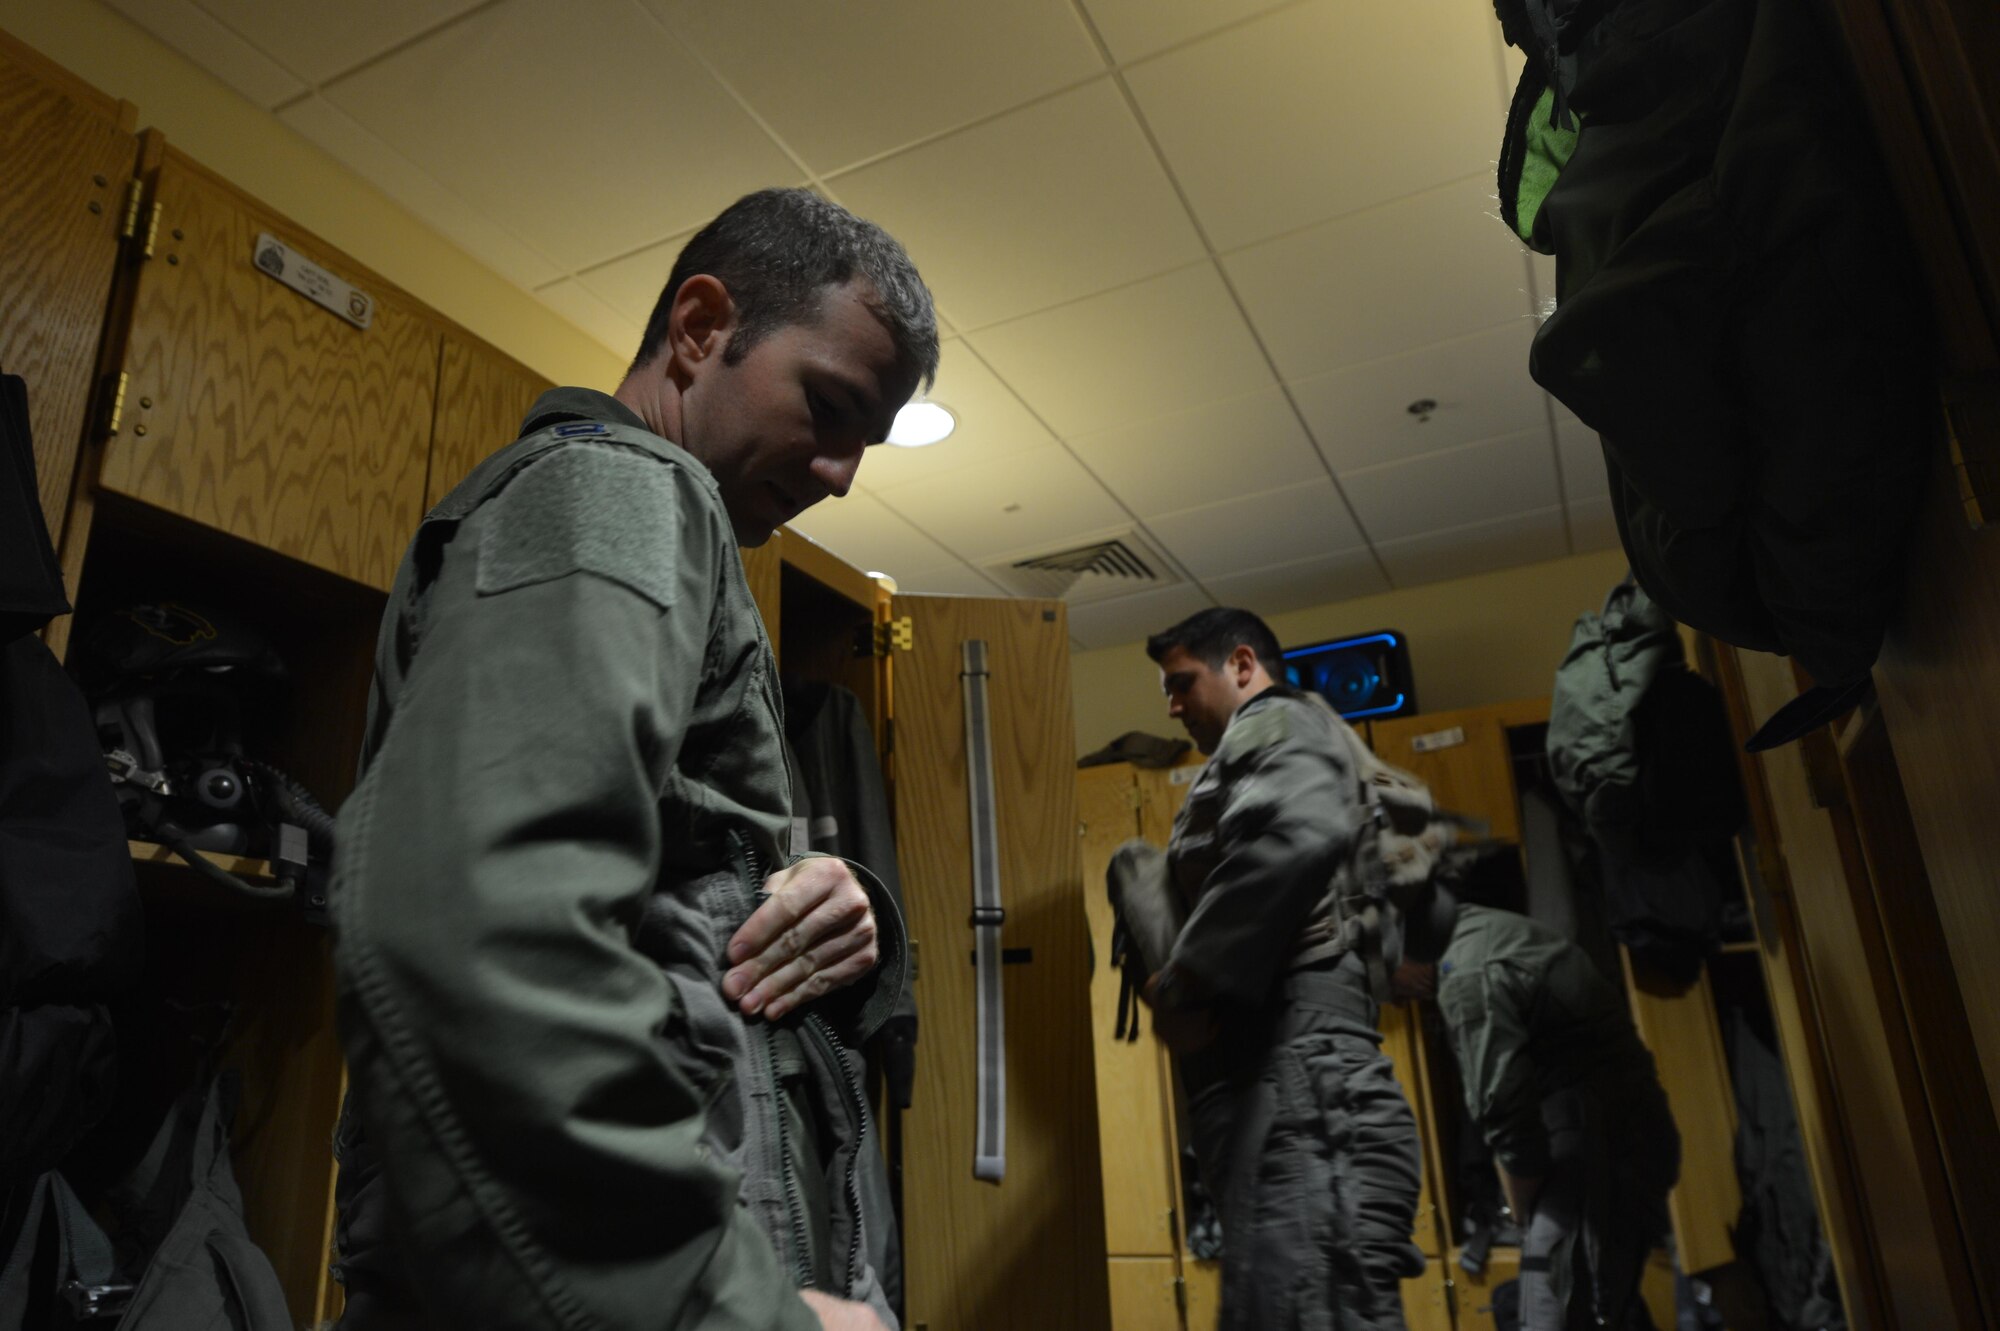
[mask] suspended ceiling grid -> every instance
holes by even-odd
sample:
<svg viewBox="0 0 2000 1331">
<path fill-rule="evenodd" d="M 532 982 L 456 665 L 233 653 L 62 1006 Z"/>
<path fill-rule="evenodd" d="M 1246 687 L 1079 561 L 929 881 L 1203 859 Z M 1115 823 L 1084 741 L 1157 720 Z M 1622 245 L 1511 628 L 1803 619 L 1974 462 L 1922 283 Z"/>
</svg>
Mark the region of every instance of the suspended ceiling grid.
<svg viewBox="0 0 2000 1331">
<path fill-rule="evenodd" d="M 629 355 L 681 242 L 743 191 L 804 183 L 881 223 L 904 241 L 935 292 L 948 339 L 933 396 L 959 416 L 958 432 L 928 450 L 871 449 L 851 496 L 822 504 L 794 524 L 841 555 L 914 591 L 996 594 L 993 564 L 1131 531 L 1166 555 L 1175 584 L 1073 606 L 1071 632 L 1082 648 L 1127 642 L 1209 603 L 1244 604 L 1268 614 L 1617 544 L 1596 439 L 1527 378 L 1527 349 L 1554 275 L 1495 219 L 1493 163 L 1519 58 L 1501 44 L 1489 0 L 1291 0 L 114 0 L 110 2 L 621 356 Z"/>
</svg>

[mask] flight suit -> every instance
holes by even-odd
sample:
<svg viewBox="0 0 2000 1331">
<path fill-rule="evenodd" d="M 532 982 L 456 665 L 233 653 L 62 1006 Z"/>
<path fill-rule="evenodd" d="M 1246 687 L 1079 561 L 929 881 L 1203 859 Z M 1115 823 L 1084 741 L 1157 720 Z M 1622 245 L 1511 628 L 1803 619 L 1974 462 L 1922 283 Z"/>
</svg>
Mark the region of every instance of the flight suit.
<svg viewBox="0 0 2000 1331">
<path fill-rule="evenodd" d="M 1358 891 L 1366 803 L 1344 723 L 1318 699 L 1276 685 L 1239 707 L 1177 816 L 1168 853 L 1168 874 L 1188 911 L 1167 971 L 1192 976 L 1197 990 L 1216 999 L 1223 1033 L 1204 1049 L 1179 1058 L 1202 1175 L 1221 1213 L 1224 1272 L 1220 1326 L 1227 1331 L 1287 1331 L 1291 1328 L 1386 1331 L 1403 1328 L 1400 1281 L 1425 1269 L 1412 1240 L 1421 1162 L 1415 1120 L 1381 1048 L 1377 1009 L 1360 954 L 1342 944 L 1334 905 Z"/>
<path fill-rule="evenodd" d="M 1438 1002 L 1461 1073 L 1466 1107 L 1500 1164 L 1512 1174 L 1545 1180 L 1522 1241 L 1522 1331 L 1557 1331 L 1566 1324 L 1622 1326 L 1650 1251 L 1668 1229 L 1664 1201 L 1678 1174 L 1679 1138 L 1650 1053 L 1639 1040 L 1623 1000 L 1580 948 L 1524 915 L 1471 904 L 1461 906 L 1438 966 Z"/>
<path fill-rule="evenodd" d="M 841 1048 L 879 1025 L 901 993 L 905 947 L 895 907 L 864 872 L 881 931 L 882 964 L 870 979 L 779 1023 L 744 1017 L 720 993 L 727 941 L 750 914 L 764 878 L 787 864 L 791 805 L 775 666 L 715 480 L 701 464 L 602 393 L 558 388 L 537 401 L 518 441 L 489 457 L 426 518 L 400 569 L 382 622 L 360 783 L 342 812 L 332 897 L 340 1026 L 353 1089 L 340 1126 L 339 1261 L 353 1331 L 423 1327 L 817 1328 L 794 1289 L 805 1285 L 870 1303 L 894 1326 L 866 1260 L 856 1174 L 864 1139 L 861 1097 Z"/>
</svg>

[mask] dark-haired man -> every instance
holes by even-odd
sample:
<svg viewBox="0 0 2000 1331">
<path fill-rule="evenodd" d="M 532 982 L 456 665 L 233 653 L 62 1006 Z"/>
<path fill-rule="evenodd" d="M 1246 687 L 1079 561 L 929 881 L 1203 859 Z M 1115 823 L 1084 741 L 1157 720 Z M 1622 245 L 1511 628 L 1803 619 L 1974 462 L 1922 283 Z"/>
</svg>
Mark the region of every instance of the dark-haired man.
<svg viewBox="0 0 2000 1331">
<path fill-rule="evenodd" d="M 1285 686 L 1278 645 L 1267 625 L 1246 610 L 1205 610 L 1147 640 L 1147 654 L 1159 665 L 1169 710 L 1207 757 L 1174 824 L 1167 869 L 1188 916 L 1166 964 L 1146 988 L 1160 1036 L 1178 1053 L 1204 1179 L 1219 1207 L 1223 1242 L 1222 1328 L 1232 1331 L 1327 1327 L 1361 1331 L 1403 1328 L 1400 1280 L 1422 1272 L 1425 1260 L 1411 1242 L 1420 1170 L 1415 1120 L 1381 1047 L 1366 968 L 1341 927 L 1340 899 L 1355 887 L 1366 802 L 1346 724 L 1321 700 Z"/>
<path fill-rule="evenodd" d="M 852 1176 L 867 1149 L 836 1029 L 860 1040 L 892 1007 L 904 978 L 901 926 L 890 903 L 839 860 L 790 857 L 790 798 L 774 663 L 736 551 L 852 481 L 861 457 L 939 359 L 932 301 L 905 253 L 886 233 L 803 190 L 748 195 L 688 242 L 668 279 L 633 365 L 614 395 L 558 388 L 535 403 L 517 439 L 485 460 L 427 516 L 401 567 L 384 619 L 360 783 L 343 812 L 334 894 L 341 1029 L 353 1090 L 341 1129 L 339 1258 L 350 1328 L 870 1328 L 893 1322 L 869 1266 Z"/>
</svg>

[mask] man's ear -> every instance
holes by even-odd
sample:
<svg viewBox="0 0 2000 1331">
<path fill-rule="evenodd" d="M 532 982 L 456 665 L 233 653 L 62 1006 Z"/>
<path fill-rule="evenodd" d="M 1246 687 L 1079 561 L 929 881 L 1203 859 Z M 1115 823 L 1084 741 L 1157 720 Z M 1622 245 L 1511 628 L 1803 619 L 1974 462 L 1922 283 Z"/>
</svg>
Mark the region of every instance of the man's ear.
<svg viewBox="0 0 2000 1331">
<path fill-rule="evenodd" d="M 689 369 L 706 361 L 719 360 L 736 325 L 734 301 L 721 279 L 705 274 L 697 274 L 684 280 L 675 295 L 664 349 L 670 359 Z"/>
<path fill-rule="evenodd" d="M 1239 687 L 1247 685 L 1257 665 L 1257 658 L 1254 649 L 1246 644 L 1239 644 L 1231 651 L 1227 664 L 1231 675 Z"/>
</svg>

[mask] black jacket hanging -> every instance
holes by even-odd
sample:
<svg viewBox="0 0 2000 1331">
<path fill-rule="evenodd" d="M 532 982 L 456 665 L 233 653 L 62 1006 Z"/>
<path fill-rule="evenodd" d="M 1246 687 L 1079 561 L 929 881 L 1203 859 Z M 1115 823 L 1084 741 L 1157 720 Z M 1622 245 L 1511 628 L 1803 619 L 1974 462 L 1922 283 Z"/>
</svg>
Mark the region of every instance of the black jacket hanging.
<svg viewBox="0 0 2000 1331">
<path fill-rule="evenodd" d="M 1841 685 L 1866 675 L 1876 656 L 1901 578 L 1903 549 L 1930 460 L 1936 412 L 1924 348 L 1926 323 L 1908 246 L 1841 60 L 1800 0 L 1498 0 L 1504 30 L 1530 57 L 1501 152 L 1502 211 L 1534 249 L 1557 256 L 1557 306 L 1533 342 L 1531 375 L 1601 436 L 1620 536 L 1641 586 L 1676 619 L 1739 646 L 1794 655 L 1819 685 Z"/>
</svg>

